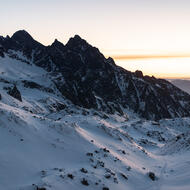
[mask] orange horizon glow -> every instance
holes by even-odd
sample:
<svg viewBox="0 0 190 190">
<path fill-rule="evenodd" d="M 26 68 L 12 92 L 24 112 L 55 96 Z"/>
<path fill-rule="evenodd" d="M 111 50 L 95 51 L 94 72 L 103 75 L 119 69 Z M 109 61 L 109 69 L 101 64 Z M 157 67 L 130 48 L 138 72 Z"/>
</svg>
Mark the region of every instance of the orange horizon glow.
<svg viewBox="0 0 190 190">
<path fill-rule="evenodd" d="M 134 54 L 128 55 L 130 54 L 126 55 L 112 55 L 113 59 L 114 59 L 116 64 L 126 69 L 127 70 L 134 72 L 137 70 L 141 70 L 142 71 L 144 75 L 153 76 L 157 78 L 170 79 L 190 79 L 190 54 Z"/>
<path fill-rule="evenodd" d="M 111 55 L 111 57 L 115 60 L 122 60 L 133 59 L 131 60 L 136 59 L 164 59 L 162 58 L 166 59 L 169 58 L 167 59 L 172 58 L 190 58 L 190 54 L 178 54 L 158 55 L 160 54 L 153 55 L 149 54 L 151 55 L 135 54 L 137 55 L 133 54 L 135 55 Z"/>
</svg>

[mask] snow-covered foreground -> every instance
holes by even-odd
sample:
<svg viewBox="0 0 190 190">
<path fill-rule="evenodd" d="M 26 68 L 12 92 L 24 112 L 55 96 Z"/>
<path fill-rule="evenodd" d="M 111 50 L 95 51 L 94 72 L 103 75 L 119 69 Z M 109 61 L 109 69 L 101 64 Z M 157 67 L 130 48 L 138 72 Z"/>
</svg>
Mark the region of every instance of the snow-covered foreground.
<svg viewBox="0 0 190 190">
<path fill-rule="evenodd" d="M 189 160 L 190 152 L 188 152 L 190 141 L 178 143 L 181 140 L 174 136 L 182 133 L 186 133 L 189 129 L 190 119 L 181 119 L 162 121 L 158 123 L 133 119 L 125 120 L 127 119 L 117 116 L 109 116 L 108 120 L 93 114 L 93 111 L 86 116 L 79 113 L 74 113 L 70 114 L 63 111 L 58 113 L 46 114 L 34 114 L 22 109 L 17 101 L 17 106 L 9 106 L 3 103 L 0 104 L 1 121 L 0 130 L 0 189 L 9 190 L 28 190 L 36 189 L 36 186 L 54 190 L 71 189 L 102 189 L 107 186 L 110 189 L 129 189 L 133 190 L 160 189 L 167 189 L 186 190 L 190 188 L 190 164 Z M 157 178 L 154 181 L 148 176 L 148 172 L 153 172 Z M 173 139 L 171 143 L 168 139 Z"/>
<path fill-rule="evenodd" d="M 128 110 L 126 110 L 127 116 L 116 115 L 109 115 L 102 112 L 80 108 L 73 105 L 61 97 L 45 71 L 31 64 L 28 64 L 6 58 L 6 62 L 0 61 L 0 93 L 2 98 L 0 101 L 0 190 L 34 190 L 38 189 L 45 190 L 62 190 L 64 189 L 77 190 L 81 189 L 96 190 L 161 190 L 190 190 L 190 184 L 189 178 L 190 174 L 190 153 L 189 149 L 190 145 L 190 118 L 186 118 L 166 120 L 161 120 L 158 122 L 142 120 Z M 13 87 L 15 83 L 22 95 L 22 102 L 14 98 L 7 94 L 8 90 Z M 28 87 L 26 81 L 32 81 L 41 85 L 40 88 Z M 50 90 L 53 89 L 54 93 Z"/>
</svg>

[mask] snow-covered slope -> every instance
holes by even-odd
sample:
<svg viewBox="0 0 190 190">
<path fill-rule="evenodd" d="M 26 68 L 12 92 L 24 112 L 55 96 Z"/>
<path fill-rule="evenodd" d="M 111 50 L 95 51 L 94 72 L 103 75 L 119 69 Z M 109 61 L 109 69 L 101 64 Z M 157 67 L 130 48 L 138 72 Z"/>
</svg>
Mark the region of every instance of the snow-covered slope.
<svg viewBox="0 0 190 190">
<path fill-rule="evenodd" d="M 124 116 L 118 113 L 110 114 L 92 109 L 87 109 L 74 105 L 70 101 L 65 99 L 52 81 L 52 75 L 46 71 L 30 62 L 26 58 L 22 53 L 17 52 L 17 59 L 11 57 L 6 54 L 0 60 L 0 92 L 1 96 L 0 105 L 0 189 L 5 190 L 61 190 L 65 189 L 76 190 L 80 189 L 93 190 L 123 190 L 127 189 L 132 190 L 157 190 L 161 189 L 166 190 L 189 190 L 190 186 L 189 175 L 190 177 L 190 167 L 189 160 L 190 152 L 188 148 L 184 148 L 179 144 L 185 142 L 188 146 L 189 140 L 188 133 L 190 129 L 190 118 L 164 119 L 156 122 L 141 119 L 129 109 L 124 110 Z M 22 96 L 22 102 L 9 94 L 9 93 L 15 86 Z M 176 148 L 174 141 L 180 137 L 185 136 L 184 141 L 180 139 Z"/>
</svg>

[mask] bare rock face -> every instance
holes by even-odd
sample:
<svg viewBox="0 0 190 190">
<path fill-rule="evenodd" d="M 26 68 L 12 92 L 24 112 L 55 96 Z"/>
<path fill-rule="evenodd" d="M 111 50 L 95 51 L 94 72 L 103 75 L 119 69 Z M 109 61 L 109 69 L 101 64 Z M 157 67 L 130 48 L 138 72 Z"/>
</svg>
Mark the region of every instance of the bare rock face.
<svg viewBox="0 0 190 190">
<path fill-rule="evenodd" d="M 8 91 L 8 94 L 18 100 L 22 102 L 22 99 L 20 91 L 17 89 L 16 84 L 12 89 Z"/>
<path fill-rule="evenodd" d="M 0 49 L 0 57 L 4 57 L 4 50 L 1 46 Z"/>
<path fill-rule="evenodd" d="M 135 74 L 136 77 L 143 78 L 143 72 L 138 70 L 136 70 L 134 74 Z"/>
</svg>

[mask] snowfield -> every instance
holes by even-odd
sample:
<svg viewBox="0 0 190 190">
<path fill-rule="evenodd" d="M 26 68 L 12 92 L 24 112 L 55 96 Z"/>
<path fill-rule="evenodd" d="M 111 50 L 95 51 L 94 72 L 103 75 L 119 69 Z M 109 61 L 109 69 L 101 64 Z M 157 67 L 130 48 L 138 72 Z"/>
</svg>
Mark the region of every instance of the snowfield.
<svg viewBox="0 0 190 190">
<path fill-rule="evenodd" d="M 118 114 L 112 115 L 82 108 L 75 106 L 62 97 L 51 80 L 51 76 L 44 70 L 30 63 L 25 63 L 8 57 L 0 58 L 0 92 L 1 96 L 0 105 L 0 190 L 61 190 L 65 189 L 76 190 L 82 189 L 91 190 L 179 190 L 190 190 L 190 150 L 190 118 L 164 119 L 156 122 L 152 121 L 143 120 L 129 110 L 126 110 L 126 115 L 122 116 Z M 15 84 L 22 95 L 22 102 L 11 96 L 7 93 Z M 36 83 L 31 86 L 26 86 L 30 80 Z M 25 59 L 19 53 L 20 59 Z"/>
</svg>

